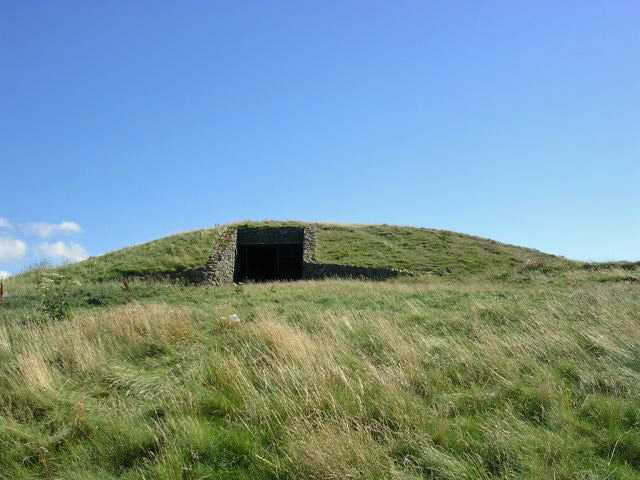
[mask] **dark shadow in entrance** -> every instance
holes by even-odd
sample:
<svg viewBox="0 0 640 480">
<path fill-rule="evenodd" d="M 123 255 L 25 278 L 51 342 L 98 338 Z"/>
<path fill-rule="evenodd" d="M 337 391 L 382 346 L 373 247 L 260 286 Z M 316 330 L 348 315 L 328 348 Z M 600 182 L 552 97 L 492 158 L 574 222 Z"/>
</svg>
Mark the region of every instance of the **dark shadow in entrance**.
<svg viewBox="0 0 640 480">
<path fill-rule="evenodd" d="M 302 278 L 303 268 L 303 244 L 270 244 L 244 245 L 240 244 L 238 248 L 238 269 L 236 273 L 236 281 L 256 281 L 254 282 L 281 280 L 298 280 Z"/>
</svg>

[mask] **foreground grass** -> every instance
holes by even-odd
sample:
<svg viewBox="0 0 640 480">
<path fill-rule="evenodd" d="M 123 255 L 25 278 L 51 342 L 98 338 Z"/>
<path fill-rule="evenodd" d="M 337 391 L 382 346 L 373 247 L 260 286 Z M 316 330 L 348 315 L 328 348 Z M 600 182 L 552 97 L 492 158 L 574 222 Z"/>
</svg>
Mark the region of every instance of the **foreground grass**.
<svg viewBox="0 0 640 480">
<path fill-rule="evenodd" d="M 628 272 L 591 274 L 571 273 L 561 279 L 535 274 L 523 282 L 415 280 L 410 284 L 334 281 L 255 285 L 213 289 L 137 283 L 124 293 L 117 283 L 84 288 L 76 295 L 72 319 L 53 323 L 35 311 L 29 285 L 16 283 L 0 317 L 0 478 L 145 479 L 293 479 L 440 479 L 483 478 L 640 479 L 640 288 Z M 239 324 L 227 320 L 233 312 L 242 318 Z"/>
</svg>

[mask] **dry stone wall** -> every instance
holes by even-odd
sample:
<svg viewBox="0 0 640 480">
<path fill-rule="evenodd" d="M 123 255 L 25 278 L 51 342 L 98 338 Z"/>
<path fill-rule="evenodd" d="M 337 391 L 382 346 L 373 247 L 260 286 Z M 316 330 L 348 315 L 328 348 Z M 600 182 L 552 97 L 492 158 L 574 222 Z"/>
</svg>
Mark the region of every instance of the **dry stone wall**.
<svg viewBox="0 0 640 480">
<path fill-rule="evenodd" d="M 236 257 L 237 229 L 229 227 L 224 227 L 214 244 L 212 250 L 204 270 L 204 277 L 206 283 L 217 286 L 233 282 L 235 269 Z"/>
<path fill-rule="evenodd" d="M 304 279 L 323 279 L 340 278 L 370 280 L 384 280 L 395 277 L 404 272 L 393 269 L 382 267 L 365 267 L 349 265 L 318 263 L 304 263 Z"/>
<path fill-rule="evenodd" d="M 303 243 L 304 233 L 304 229 L 299 227 L 245 227 L 237 229 L 237 239 L 238 245 L 257 245 L 280 244 L 299 244 Z"/>
<path fill-rule="evenodd" d="M 304 264 L 311 263 L 315 262 L 316 258 L 317 232 L 316 225 L 308 225 L 304 227 L 303 250 L 303 260 Z M 305 273 L 303 270 L 303 278 Z"/>
</svg>

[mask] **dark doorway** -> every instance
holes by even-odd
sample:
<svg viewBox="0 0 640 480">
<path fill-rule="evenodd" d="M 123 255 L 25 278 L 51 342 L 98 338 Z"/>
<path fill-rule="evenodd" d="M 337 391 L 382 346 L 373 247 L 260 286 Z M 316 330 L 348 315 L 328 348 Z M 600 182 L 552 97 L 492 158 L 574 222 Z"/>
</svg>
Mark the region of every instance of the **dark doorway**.
<svg viewBox="0 0 640 480">
<path fill-rule="evenodd" d="M 295 244 L 278 244 L 238 245 L 239 265 L 239 271 L 237 276 L 240 281 L 249 281 L 298 280 L 302 278 L 303 264 L 303 244 Z"/>
</svg>

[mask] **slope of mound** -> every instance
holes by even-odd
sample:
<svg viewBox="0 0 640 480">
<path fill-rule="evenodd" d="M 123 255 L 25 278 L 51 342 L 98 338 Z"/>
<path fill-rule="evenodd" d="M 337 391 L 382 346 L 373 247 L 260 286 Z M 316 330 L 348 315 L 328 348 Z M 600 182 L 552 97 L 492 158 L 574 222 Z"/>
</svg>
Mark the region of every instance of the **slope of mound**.
<svg viewBox="0 0 640 480">
<path fill-rule="evenodd" d="M 212 228 L 177 234 L 143 244 L 114 251 L 100 256 L 92 257 L 80 263 L 63 267 L 61 271 L 89 280 L 99 281 L 116 279 L 126 277 L 158 277 L 176 275 L 188 270 L 203 266 L 206 262 L 214 242 L 220 229 Z"/>
<path fill-rule="evenodd" d="M 569 261 L 530 249 L 504 244 L 492 240 L 446 231 L 402 226 L 317 224 L 317 261 L 323 263 L 369 267 L 385 267 L 422 274 L 426 273 L 462 275 L 493 271 L 509 271 L 520 268 L 535 268 L 552 269 L 568 265 Z M 131 276 L 144 277 L 175 275 L 204 265 L 220 231 L 220 227 L 178 234 L 140 245 L 127 248 L 89 259 L 76 265 L 64 267 L 64 271 L 91 280 L 108 280 Z M 301 222 L 242 222 L 234 225 L 269 226 L 301 225 Z"/>
<path fill-rule="evenodd" d="M 544 265 L 547 269 L 569 264 L 567 260 L 530 249 L 504 244 L 491 240 L 448 231 L 400 226 L 378 225 L 327 225 L 319 225 L 317 254 L 318 260 L 322 262 L 372 267 L 388 267 L 420 273 L 451 274 L 470 274 L 493 270 L 506 270 L 531 265 Z"/>
</svg>

